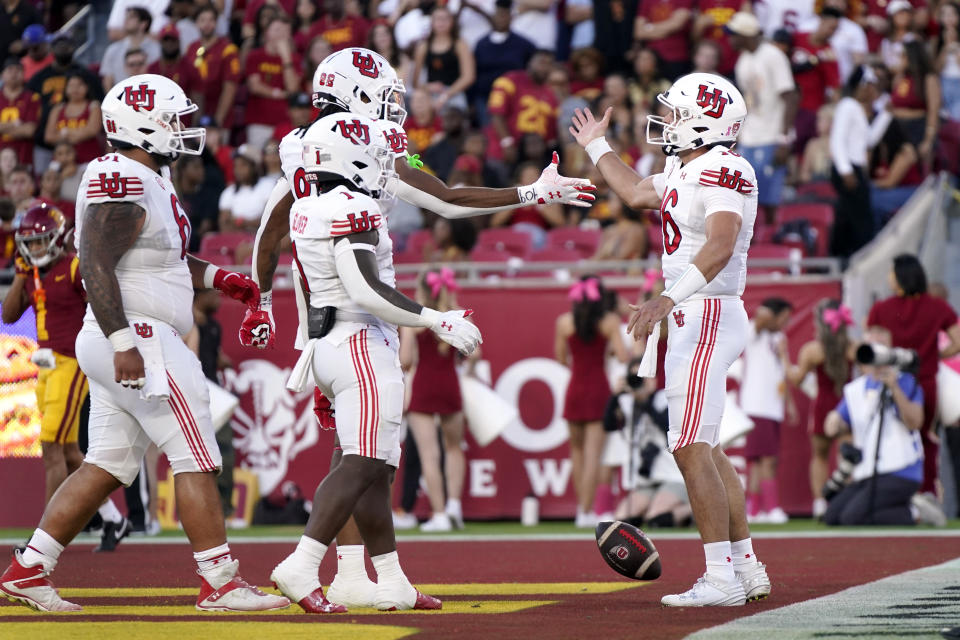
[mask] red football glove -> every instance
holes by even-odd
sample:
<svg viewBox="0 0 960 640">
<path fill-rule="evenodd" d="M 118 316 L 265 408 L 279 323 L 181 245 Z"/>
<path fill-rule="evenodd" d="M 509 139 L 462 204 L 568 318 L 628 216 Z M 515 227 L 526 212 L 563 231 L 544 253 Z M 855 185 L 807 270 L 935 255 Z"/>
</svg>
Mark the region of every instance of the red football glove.
<svg viewBox="0 0 960 640">
<path fill-rule="evenodd" d="M 314 395 L 314 412 L 321 430 L 336 430 L 336 425 L 334 412 L 330 400 L 321 392 L 319 388 L 315 388 Z"/>
<path fill-rule="evenodd" d="M 251 278 L 239 273 L 218 269 L 214 277 L 213 286 L 226 295 L 245 304 L 252 310 L 257 310 L 259 306 L 260 291 L 258 285 Z"/>
<path fill-rule="evenodd" d="M 275 327 L 271 307 L 263 307 L 257 310 L 247 309 L 244 316 L 239 332 L 239 338 L 242 346 L 254 346 L 260 349 L 273 348 L 275 344 Z"/>
</svg>

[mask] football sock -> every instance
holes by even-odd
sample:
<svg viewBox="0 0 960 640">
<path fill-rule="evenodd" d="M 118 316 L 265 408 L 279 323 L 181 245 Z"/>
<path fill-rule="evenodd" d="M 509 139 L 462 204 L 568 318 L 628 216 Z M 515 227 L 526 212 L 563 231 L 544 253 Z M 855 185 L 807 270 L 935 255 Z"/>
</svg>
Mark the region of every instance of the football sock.
<svg viewBox="0 0 960 640">
<path fill-rule="evenodd" d="M 732 555 L 731 544 L 728 540 L 719 542 L 709 543 L 703 545 L 705 554 L 707 574 L 712 576 L 724 582 L 732 582 L 736 580 L 732 562 Z"/>
<path fill-rule="evenodd" d="M 731 547 L 733 562 L 734 569 L 755 565 L 758 561 L 753 551 L 752 542 L 752 538 L 749 537 L 742 540 L 736 541 L 731 543 Z"/>
<path fill-rule="evenodd" d="M 615 505 L 615 497 L 609 484 L 600 484 L 597 489 L 594 506 L 594 512 L 597 514 L 605 514 L 613 512 Z"/>
<path fill-rule="evenodd" d="M 365 581 L 369 580 L 366 570 L 364 560 L 364 545 L 338 545 L 336 549 L 338 561 L 337 575 L 348 580 L 360 580 Z"/>
<path fill-rule="evenodd" d="M 760 487 L 760 492 L 761 506 L 762 510 L 768 513 L 772 511 L 779 506 L 779 501 L 777 481 L 774 479 L 761 480 Z"/>
<path fill-rule="evenodd" d="M 746 511 L 748 516 L 752 517 L 757 515 L 760 511 L 760 499 L 758 494 L 750 493 L 746 493 Z"/>
<path fill-rule="evenodd" d="M 307 572 L 313 576 L 317 576 L 320 565 L 329 546 L 323 544 L 318 541 L 303 534 L 295 550 L 288 558 L 300 570 Z"/>
<path fill-rule="evenodd" d="M 23 565 L 28 566 L 32 566 L 40 563 L 47 572 L 53 571 L 64 548 L 65 547 L 40 528 L 36 529 L 21 556 Z"/>
<path fill-rule="evenodd" d="M 378 578 L 377 583 L 381 584 L 389 582 L 400 582 L 409 583 L 399 563 L 398 553 L 395 551 L 371 557 L 372 562 L 376 570 Z"/>
<path fill-rule="evenodd" d="M 105 522 L 110 522 L 119 523 L 123 521 L 123 517 L 112 500 L 108 498 L 98 509 L 98 513 Z"/>
</svg>

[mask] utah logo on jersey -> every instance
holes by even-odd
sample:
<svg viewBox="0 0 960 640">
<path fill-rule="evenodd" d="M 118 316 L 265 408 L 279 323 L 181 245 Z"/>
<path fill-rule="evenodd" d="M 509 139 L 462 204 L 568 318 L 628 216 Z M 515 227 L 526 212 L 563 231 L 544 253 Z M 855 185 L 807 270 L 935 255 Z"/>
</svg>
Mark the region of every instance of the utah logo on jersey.
<svg viewBox="0 0 960 640">
<path fill-rule="evenodd" d="M 339 129 L 342 136 L 350 140 L 355 144 L 369 145 L 370 141 L 370 137 L 369 126 L 356 119 L 351 121 L 343 120 L 338 120 L 336 124 Z"/>
<path fill-rule="evenodd" d="M 729 101 L 720 88 L 715 88 L 711 91 L 707 85 L 701 84 L 698 89 L 697 104 L 705 109 L 710 106 L 709 110 L 704 111 L 704 115 L 715 118 L 722 117 L 725 107 Z"/>
<path fill-rule="evenodd" d="M 359 71 L 361 75 L 371 78 L 377 78 L 379 75 L 379 70 L 372 55 L 368 54 L 364 54 L 359 51 L 353 51 L 353 64 Z"/>
<path fill-rule="evenodd" d="M 156 90 L 149 88 L 147 84 L 140 84 L 136 90 L 130 86 L 125 87 L 124 96 L 124 102 L 138 112 L 142 110 L 145 111 L 153 111 L 155 104 L 155 98 Z"/>
<path fill-rule="evenodd" d="M 99 174 L 97 179 L 90 182 L 87 193 L 87 198 L 98 198 L 107 197 L 116 199 L 120 199 L 130 196 L 136 196 L 143 195 L 143 183 L 138 177 L 122 177 L 119 172 L 114 172 L 110 175 L 103 173 Z"/>
</svg>

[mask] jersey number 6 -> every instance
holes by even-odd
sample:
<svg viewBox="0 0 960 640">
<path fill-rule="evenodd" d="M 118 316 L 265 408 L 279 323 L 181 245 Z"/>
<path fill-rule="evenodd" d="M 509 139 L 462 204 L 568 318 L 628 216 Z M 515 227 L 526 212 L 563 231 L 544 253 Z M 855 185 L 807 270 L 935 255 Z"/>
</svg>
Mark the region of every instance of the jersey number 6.
<svg viewBox="0 0 960 640">
<path fill-rule="evenodd" d="M 181 260 L 185 259 L 191 233 L 191 224 L 188 217 L 185 213 L 181 213 L 183 208 L 175 194 L 171 194 L 171 204 L 174 216 L 177 223 L 181 242 Z"/>
<path fill-rule="evenodd" d="M 666 195 L 662 201 L 660 210 L 662 222 L 662 229 L 665 253 L 669 255 L 675 252 L 678 248 L 682 239 L 682 235 L 678 226 L 667 209 L 667 207 L 676 207 L 678 200 L 678 193 L 675 188 Z"/>
</svg>

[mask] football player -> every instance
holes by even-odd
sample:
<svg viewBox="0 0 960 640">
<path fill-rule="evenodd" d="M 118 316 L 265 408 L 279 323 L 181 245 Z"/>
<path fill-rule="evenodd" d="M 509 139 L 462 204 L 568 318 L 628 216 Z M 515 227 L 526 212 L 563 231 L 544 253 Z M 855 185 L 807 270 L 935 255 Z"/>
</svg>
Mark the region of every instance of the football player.
<svg viewBox="0 0 960 640">
<path fill-rule="evenodd" d="M 770 583 L 763 564 L 756 560 L 745 515 L 743 490 L 738 474 L 719 445 L 719 428 L 724 404 L 726 372 L 744 349 L 749 324 L 741 297 L 745 286 L 747 254 L 757 213 L 756 177 L 750 164 L 732 150 L 747 112 L 743 97 L 731 82 L 715 74 L 695 73 L 679 78 L 658 100 L 671 111 L 666 117 L 648 116 L 647 142 L 660 145 L 669 156 L 664 172 L 641 180 L 612 150 L 603 137 L 610 120 L 610 108 L 598 122 L 590 111 L 577 111 L 570 130 L 613 189 L 632 209 L 660 208 L 664 246 L 662 261 L 667 290 L 635 309 L 627 328 L 637 340 L 657 339 L 661 320 L 669 323 L 665 371 L 669 421 L 668 444 L 683 475 L 704 547 L 707 573 L 687 592 L 661 598 L 665 606 L 733 606 L 770 595 Z"/>
<path fill-rule="evenodd" d="M 468 356 L 481 342 L 480 333 L 461 310 L 442 312 L 421 306 L 396 290 L 391 241 L 387 225 L 388 204 L 396 177 L 389 137 L 374 120 L 352 113 L 329 115 L 312 124 L 302 137 L 302 161 L 308 185 L 319 195 L 298 200 L 290 211 L 289 226 L 295 266 L 308 299 L 307 340 L 287 386 L 301 392 L 311 372 L 318 387 L 336 405 L 336 426 L 342 457 L 316 490 L 310 518 L 296 550 L 276 567 L 270 577 L 282 592 L 309 612 L 345 612 L 345 607 L 325 601 L 318 576 L 319 567 L 330 544 L 352 514 L 378 575 L 371 604 L 380 610 L 440 609 L 440 601 L 417 591 L 405 576 L 398 561 L 390 504 L 390 485 L 400 458 L 399 433 L 403 407 L 403 375 L 399 362 L 397 325 L 426 328 Z"/>
<path fill-rule="evenodd" d="M 112 88 L 102 103 L 105 136 L 116 151 L 92 161 L 83 174 L 77 205 L 76 229 L 80 266 L 89 304 L 76 343 L 77 360 L 89 380 L 91 400 L 88 454 L 79 469 L 69 476 L 51 500 L 24 553 L 17 553 L 0 579 L 0 590 L 8 597 L 42 611 L 78 611 L 81 606 L 63 600 L 46 577 L 56 568 L 59 556 L 110 493 L 134 480 L 151 440 L 165 453 L 173 470 L 179 516 L 193 550 L 201 585 L 196 607 L 202 611 L 240 611 L 281 609 L 290 605 L 287 598 L 266 594 L 243 581 L 227 544 L 215 477 L 221 466 L 210 415 L 208 392 L 199 362 L 180 337 L 193 327 L 192 304 L 194 288 L 213 288 L 255 307 L 259 294 L 256 284 L 244 276 L 223 270 L 187 254 L 191 226 L 170 180 L 170 164 L 182 153 L 198 155 L 203 147 L 204 129 L 183 127 L 181 118 L 197 110 L 177 84 L 161 76 L 148 74 L 130 77 Z"/>
</svg>

